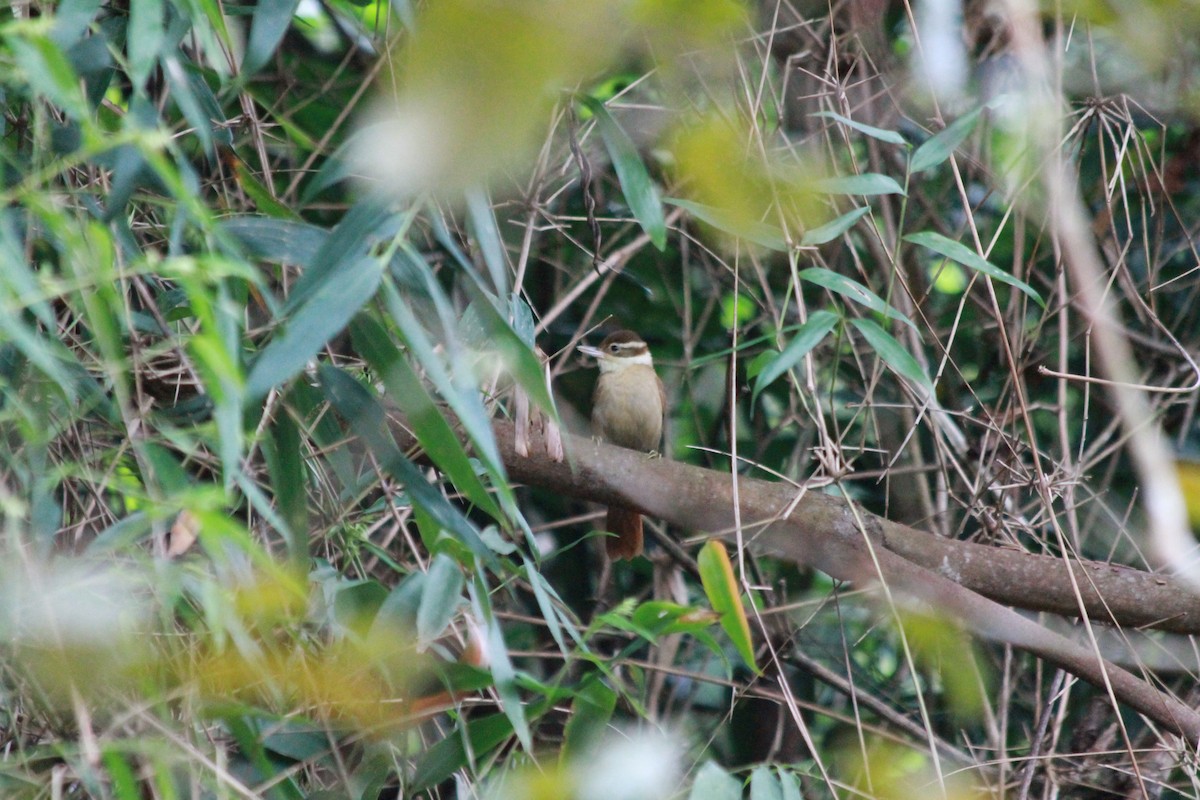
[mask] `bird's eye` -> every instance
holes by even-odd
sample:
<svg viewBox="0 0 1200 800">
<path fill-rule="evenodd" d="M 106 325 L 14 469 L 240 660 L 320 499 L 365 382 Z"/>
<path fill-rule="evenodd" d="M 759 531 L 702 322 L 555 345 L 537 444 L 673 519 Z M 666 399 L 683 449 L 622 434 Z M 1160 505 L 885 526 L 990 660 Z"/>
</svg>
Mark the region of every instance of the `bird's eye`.
<svg viewBox="0 0 1200 800">
<path fill-rule="evenodd" d="M 611 344 L 609 348 L 610 352 L 615 353 L 619 351 L 619 346 L 616 344 Z"/>
</svg>

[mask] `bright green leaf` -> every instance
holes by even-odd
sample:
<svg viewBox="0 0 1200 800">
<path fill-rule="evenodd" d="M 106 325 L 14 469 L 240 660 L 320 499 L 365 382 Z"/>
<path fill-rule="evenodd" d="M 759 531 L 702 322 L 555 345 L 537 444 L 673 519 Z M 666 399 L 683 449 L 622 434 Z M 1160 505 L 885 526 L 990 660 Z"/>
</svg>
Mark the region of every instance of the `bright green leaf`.
<svg viewBox="0 0 1200 800">
<path fill-rule="evenodd" d="M 931 391 L 933 390 L 932 384 L 917 361 L 898 341 L 872 320 L 860 318 L 851 321 L 881 358 L 891 369 L 902 377 Z"/>
<path fill-rule="evenodd" d="M 904 240 L 927 248 L 957 263 L 982 273 L 994 279 L 1018 289 L 1026 294 L 1044 309 L 1045 304 L 1039 293 L 1030 285 L 1016 278 L 988 261 L 973 250 L 958 242 L 932 231 L 924 231 L 904 236 Z"/>
<path fill-rule="evenodd" d="M 812 314 L 778 356 L 764 367 L 755 383 L 752 394 L 752 406 L 760 392 L 793 367 L 818 344 L 822 341 L 838 322 L 840 318 L 838 314 L 827 310 L 821 310 Z"/>
<path fill-rule="evenodd" d="M 254 6 L 254 12 L 242 67 L 242 74 L 247 77 L 251 76 L 269 61 L 290 25 L 300 0 L 257 0 Z"/>
<path fill-rule="evenodd" d="M 826 243 L 840 236 L 848 230 L 861 218 L 870 212 L 870 208 L 864 206 L 852 210 L 823 225 L 805 232 L 801 240 L 801 246 L 813 246 Z"/>
<path fill-rule="evenodd" d="M 289 379 L 305 367 L 323 346 L 346 326 L 362 306 L 376 293 L 381 276 L 381 265 L 378 258 L 367 256 L 357 261 L 335 280 L 328 280 L 287 320 L 283 332 L 270 340 L 255 362 L 248 376 L 246 390 L 249 397 L 261 397 L 275 386 Z"/>
<path fill-rule="evenodd" d="M 666 243 L 666 229 L 661 198 L 633 142 L 608 111 L 604 104 L 590 96 L 584 95 L 579 99 L 593 114 L 599 131 L 611 158 L 628 205 L 635 218 L 659 251 L 664 250 Z"/>
<path fill-rule="evenodd" d="M 776 226 L 760 222 L 745 224 L 739 224 L 734 217 L 718 208 L 682 199 L 667 197 L 664 202 L 683 209 L 699 220 L 723 232 L 746 240 L 771 250 L 786 252 L 788 248 L 782 229 Z"/>
<path fill-rule="evenodd" d="M 384 385 L 388 396 L 405 414 L 408 424 L 424 450 L 468 499 L 498 521 L 503 519 L 502 513 L 478 475 L 450 422 L 445 418 L 406 358 L 393 343 L 386 329 L 370 316 L 358 315 L 351 323 L 350 330 L 355 349 L 375 371 Z"/>
<path fill-rule="evenodd" d="M 909 319 L 869 289 L 853 279 L 827 269 L 814 267 L 803 270 L 799 274 L 800 278 L 835 292 L 856 303 L 896 321 L 901 322 L 915 328 Z"/>
<path fill-rule="evenodd" d="M 704 590 L 714 610 L 720 615 L 723 628 L 746 665 L 758 673 L 750 629 L 742 602 L 738 584 L 724 544 L 717 540 L 711 540 L 703 546 L 698 559 L 698 565 Z"/>
<path fill-rule="evenodd" d="M 812 116 L 830 118 L 869 136 L 888 143 L 907 146 L 907 142 L 902 135 L 895 131 L 883 129 L 853 120 L 840 114 L 830 111 L 814 113 Z"/>
<path fill-rule="evenodd" d="M 892 177 L 876 173 L 859 174 L 820 179 L 814 182 L 814 189 L 830 194 L 859 195 L 867 196 L 896 194 L 901 195 L 905 194 L 903 187 Z"/>
<path fill-rule="evenodd" d="M 464 580 L 461 568 L 453 559 L 443 553 L 438 553 L 428 569 L 416 617 L 418 642 L 420 647 L 425 648 L 444 631 L 454 617 L 462 598 Z"/>
<path fill-rule="evenodd" d="M 962 116 L 943 130 L 920 145 L 913 154 L 909 167 L 910 173 L 915 174 L 929 169 L 946 161 L 957 148 L 972 132 L 979 120 L 982 109 L 977 109 Z"/>
</svg>

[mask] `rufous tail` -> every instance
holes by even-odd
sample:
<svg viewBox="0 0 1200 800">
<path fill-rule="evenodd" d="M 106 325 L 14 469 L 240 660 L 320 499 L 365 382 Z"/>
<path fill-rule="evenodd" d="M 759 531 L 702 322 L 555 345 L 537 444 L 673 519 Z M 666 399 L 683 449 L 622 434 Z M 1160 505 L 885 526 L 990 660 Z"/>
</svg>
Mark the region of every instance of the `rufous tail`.
<svg viewBox="0 0 1200 800">
<path fill-rule="evenodd" d="M 607 555 L 612 559 L 632 559 L 643 552 L 643 526 L 641 514 L 624 508 L 609 507 L 606 522 L 606 530 L 616 535 L 605 538 Z"/>
</svg>

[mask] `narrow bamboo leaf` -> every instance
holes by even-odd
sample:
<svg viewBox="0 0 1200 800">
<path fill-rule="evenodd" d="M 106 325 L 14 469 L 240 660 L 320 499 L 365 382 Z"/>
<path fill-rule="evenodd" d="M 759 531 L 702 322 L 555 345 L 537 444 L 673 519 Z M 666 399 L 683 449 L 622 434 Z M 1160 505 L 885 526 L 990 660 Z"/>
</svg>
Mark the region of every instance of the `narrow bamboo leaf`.
<svg viewBox="0 0 1200 800">
<path fill-rule="evenodd" d="M 369 200 L 357 204 L 346 213 L 338 224 L 329 234 L 320 248 L 312 257 L 309 266 L 292 288 L 284 308 L 284 313 L 289 313 L 302 304 L 326 282 L 332 279 L 338 281 L 343 280 L 339 270 L 356 261 L 371 250 L 377 241 L 390 239 L 400 230 L 403 223 L 399 215 L 376 203 Z"/>
<path fill-rule="evenodd" d="M 587 754 L 597 740 L 601 738 L 611 719 L 615 709 L 617 694 L 597 677 L 586 681 L 576 693 L 570 716 L 565 726 L 563 756 L 567 758 Z"/>
<path fill-rule="evenodd" d="M 508 294 L 508 268 L 504 245 L 496 224 L 495 215 L 487 195 L 481 190 L 476 189 L 467 192 L 467 212 L 469 224 L 492 281 L 492 289 L 496 297 L 505 298 Z"/>
<path fill-rule="evenodd" d="M 391 282 L 385 282 L 383 296 L 390 314 L 411 354 L 423 368 L 426 376 L 443 400 L 448 403 L 469 437 L 477 455 L 498 486 L 506 484 L 505 475 L 488 416 L 479 398 L 477 388 L 456 385 L 423 326 L 418 322 L 409 303 L 402 297 Z"/>
<path fill-rule="evenodd" d="M 34 33 L 33 25 L 26 23 L 15 23 L 7 27 L 5 39 L 30 86 L 75 119 L 82 120 L 88 118 L 89 110 L 78 77 L 62 51 L 50 38 Z M 28 24 L 27 32 L 22 30 Z"/>
<path fill-rule="evenodd" d="M 455 730 L 427 750 L 418 761 L 412 781 L 411 791 L 418 792 L 436 786 L 470 763 L 468 752 L 476 758 L 483 758 L 514 733 L 512 724 L 505 714 L 499 713 L 459 723 L 465 728 Z"/>
<path fill-rule="evenodd" d="M 666 197 L 664 202 L 683 209 L 699 220 L 723 232 L 759 245 L 771 250 L 786 252 L 788 248 L 782 229 L 766 223 L 758 222 L 743 224 L 736 220 L 728 213 L 718 208 L 682 199 Z"/>
<path fill-rule="evenodd" d="M 782 800 L 804 800 L 801 792 L 799 783 L 794 773 L 789 770 L 781 768 L 779 774 L 780 783 L 782 791 Z"/>
<path fill-rule="evenodd" d="M 698 560 L 698 564 L 703 587 L 713 609 L 720 615 L 723 628 L 746 665 L 758 673 L 759 669 L 756 663 L 752 638 L 742 602 L 738 584 L 724 544 L 717 540 L 710 540 L 701 550 Z"/>
<path fill-rule="evenodd" d="M 102 761 L 108 778 L 111 783 L 111 794 L 118 800 L 135 800 L 143 795 L 142 786 L 134 774 L 133 769 L 122 753 L 115 747 L 105 746 Z"/>
<path fill-rule="evenodd" d="M 248 77 L 252 75 L 268 62 L 288 28 L 299 4 L 299 0 L 259 0 L 256 4 L 242 67 L 243 76 Z"/>
<path fill-rule="evenodd" d="M 665 250 L 667 233 L 661 198 L 633 142 L 609 112 L 606 106 L 594 97 L 583 95 L 579 99 L 592 113 L 611 159 L 627 203 L 635 218 L 659 251 Z"/>
<path fill-rule="evenodd" d="M 859 174 L 826 178 L 814 182 L 814 189 L 830 194 L 859 195 L 867 196 L 897 194 L 902 195 L 906 194 L 903 188 L 893 177 L 877 173 L 864 173 Z"/>
<path fill-rule="evenodd" d="M 473 314 L 489 338 L 490 350 L 496 353 L 503 365 L 538 406 L 553 418 L 557 420 L 557 412 L 546 383 L 543 367 L 534 353 L 486 298 L 479 297 L 472 301 L 464 315 Z"/>
<path fill-rule="evenodd" d="M 410 631 L 415 627 L 417 614 L 428 573 L 417 571 L 410 573 L 395 586 L 381 605 L 373 624 L 375 632 L 403 630 Z"/>
<path fill-rule="evenodd" d="M 289 379 L 301 370 L 325 344 L 345 327 L 362 306 L 376 293 L 381 277 L 381 264 L 378 258 L 364 256 L 354 263 L 336 280 L 326 281 L 285 323 L 286 327 L 267 344 L 251 369 L 247 379 L 246 393 L 250 397 L 262 397 L 273 387 Z"/>
<path fill-rule="evenodd" d="M 982 273 L 994 279 L 1018 289 L 1026 294 L 1044 309 L 1045 304 L 1039 293 L 1033 287 L 1011 275 L 985 259 L 973 250 L 954 240 L 932 231 L 924 231 L 904 236 L 904 240 L 927 248 L 957 263 Z"/>
<path fill-rule="evenodd" d="M 752 394 L 752 407 L 760 392 L 793 367 L 829 333 L 840 319 L 839 314 L 826 310 L 821 310 L 812 314 L 781 352 L 763 368 L 756 381 Z"/>
<path fill-rule="evenodd" d="M 76 43 L 85 33 L 103 4 L 103 0 L 64 0 L 55 7 L 51 37 L 58 46 L 65 49 Z"/>
<path fill-rule="evenodd" d="M 697 772 L 689 796 L 689 800 L 740 800 L 743 796 L 743 783 L 731 775 L 713 761 L 706 761 Z"/>
<path fill-rule="evenodd" d="M 528 718 L 516 682 L 516 672 L 511 662 L 502 630 L 490 604 L 490 597 L 482 575 L 477 571 L 469 588 L 473 609 L 477 619 L 485 620 L 489 661 L 504 713 L 512 723 L 514 733 L 527 752 L 533 746 Z"/>
<path fill-rule="evenodd" d="M 305 574 L 308 569 L 309 554 L 308 549 L 309 535 L 306 487 L 308 483 L 299 428 L 285 408 L 276 412 L 268 437 L 263 443 L 272 492 L 276 507 L 287 526 L 285 532 L 289 554 L 294 563 L 303 566 Z"/>
<path fill-rule="evenodd" d="M 559 620 L 559 612 L 551 601 L 551 594 L 554 590 L 548 583 L 532 562 L 522 556 L 527 579 L 532 589 L 543 619 L 561 652 L 566 656 L 567 650 L 562 633 L 562 626 Z M 578 641 L 578 636 L 570 626 L 568 621 L 568 628 L 574 638 Z"/>
<path fill-rule="evenodd" d="M 151 71 L 155 67 L 164 38 L 165 28 L 165 9 L 163 0 L 130 0 L 126 43 L 129 62 L 129 77 L 136 90 L 142 90 Z"/>
<path fill-rule="evenodd" d="M 898 341 L 872 320 L 863 318 L 853 319 L 852 323 L 887 365 L 900 376 L 933 392 L 933 385 L 917 361 Z"/>
<path fill-rule="evenodd" d="M 234 171 L 239 185 L 253 202 L 258 210 L 270 217 L 280 219 L 297 221 L 301 218 L 295 211 L 272 196 L 269 189 L 250 170 L 240 159 L 235 162 Z"/>
<path fill-rule="evenodd" d="M 929 169 L 946 161 L 957 148 L 972 132 L 980 119 L 982 107 L 966 114 L 920 145 L 913 154 L 909 167 L 910 173 L 915 174 Z"/>
<path fill-rule="evenodd" d="M 161 63 L 169 84 L 172 98 L 183 113 L 203 147 L 204 152 L 211 157 L 215 152 L 212 125 L 213 118 L 206 113 L 194 91 L 185 66 L 176 55 L 168 50 L 162 54 Z"/>
<path fill-rule="evenodd" d="M 58 341 L 41 335 L 25 323 L 19 314 L 0 311 L 0 340 L 6 340 L 12 343 L 26 359 L 52 380 L 72 402 L 76 399 L 77 382 L 68 366 L 76 361 L 73 354 Z"/>
<path fill-rule="evenodd" d="M 835 292 L 856 303 L 896 321 L 915 327 L 904 315 L 866 287 L 853 279 L 827 269 L 814 267 L 803 270 L 799 274 L 800 278 Z"/>
<path fill-rule="evenodd" d="M 750 785 L 750 800 L 782 800 L 781 788 L 777 777 L 772 769 L 764 764 L 755 767 L 752 771 Z"/>
<path fill-rule="evenodd" d="M 320 227 L 303 222 L 260 215 L 241 215 L 223 219 L 218 223 L 221 230 L 229 234 L 245 247 L 249 255 L 276 263 L 296 265 L 306 270 L 312 268 L 314 257 L 319 253 L 331 234 Z"/>
<path fill-rule="evenodd" d="M 435 556 L 427 572 L 416 617 L 418 644 L 422 649 L 428 647 L 431 642 L 441 635 L 454 617 L 462 600 L 464 580 L 461 568 L 453 559 L 443 553 Z"/>
<path fill-rule="evenodd" d="M 452 426 L 443 416 L 407 360 L 399 351 L 382 325 L 368 315 L 360 314 L 351 322 L 350 331 L 356 350 L 376 372 L 386 388 L 388 396 L 405 414 L 418 441 L 434 462 L 469 500 L 495 519 L 502 520 L 502 512 L 480 479 Z"/>
<path fill-rule="evenodd" d="M 812 116 L 833 119 L 845 125 L 866 135 L 888 143 L 906 146 L 909 144 L 901 134 L 895 131 L 880 128 L 859 122 L 832 111 L 814 113 Z"/>
<path fill-rule="evenodd" d="M 352 431 L 371 449 L 386 471 L 402 484 L 413 503 L 421 508 L 445 531 L 467 546 L 474 553 L 494 565 L 495 557 L 480 539 L 475 527 L 439 492 L 427 482 L 423 474 L 399 449 L 387 428 L 384 411 L 376 399 L 359 383 L 340 369 L 324 364 L 319 369 L 320 384 L 327 399 L 349 425 Z"/>
<path fill-rule="evenodd" d="M 870 212 L 870 208 L 864 206 L 852 210 L 823 225 L 806 232 L 801 239 L 801 246 L 813 246 L 826 243 L 840 236 L 848 230 L 861 218 Z"/>
</svg>

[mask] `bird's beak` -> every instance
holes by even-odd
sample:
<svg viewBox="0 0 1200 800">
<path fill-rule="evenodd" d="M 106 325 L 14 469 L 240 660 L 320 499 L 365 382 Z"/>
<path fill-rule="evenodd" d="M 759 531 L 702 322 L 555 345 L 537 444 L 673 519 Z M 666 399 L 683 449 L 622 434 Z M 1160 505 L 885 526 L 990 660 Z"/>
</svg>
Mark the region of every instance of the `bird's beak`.
<svg viewBox="0 0 1200 800">
<path fill-rule="evenodd" d="M 577 350 L 584 355 L 599 359 L 603 358 L 603 352 L 597 348 L 589 345 L 578 345 Z"/>
</svg>

